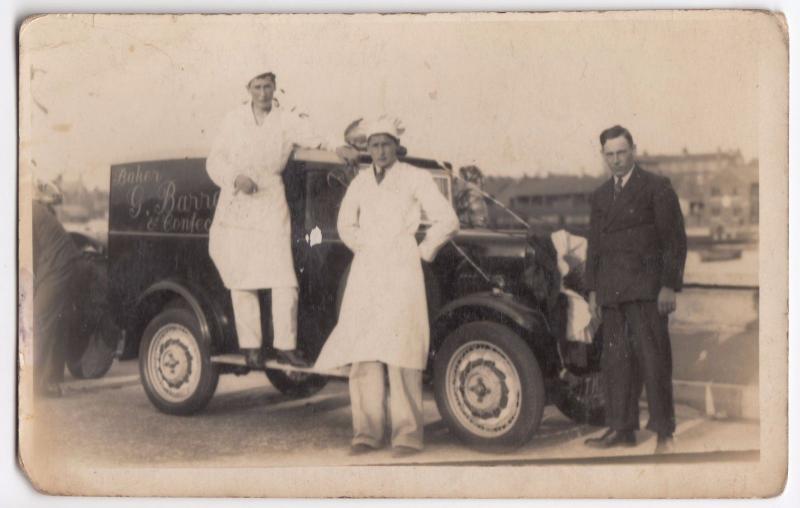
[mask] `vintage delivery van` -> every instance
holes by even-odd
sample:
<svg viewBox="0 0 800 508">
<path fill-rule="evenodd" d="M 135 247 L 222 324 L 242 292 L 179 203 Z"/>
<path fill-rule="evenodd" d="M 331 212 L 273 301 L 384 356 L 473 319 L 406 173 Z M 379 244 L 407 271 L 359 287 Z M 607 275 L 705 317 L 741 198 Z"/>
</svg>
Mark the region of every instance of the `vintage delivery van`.
<svg viewBox="0 0 800 508">
<path fill-rule="evenodd" d="M 553 286 L 552 255 L 545 238 L 530 233 L 464 228 L 444 247 L 432 264 L 424 264 L 431 329 L 430 363 L 425 378 L 434 390 L 439 411 L 451 430 L 470 445 L 512 447 L 526 443 L 538 427 L 545 404 L 554 403 L 567 415 L 578 421 L 600 421 L 604 413 L 598 370 L 601 341 L 585 346 L 565 342 L 564 305 Z M 110 307 L 119 327 L 125 332 L 125 356 L 139 356 L 141 379 L 150 401 L 160 410 L 174 415 L 201 412 L 213 395 L 220 375 L 248 372 L 240 356 L 229 295 L 208 253 L 208 234 L 220 192 L 206 174 L 204 159 L 176 159 L 118 164 L 111 167 L 108 257 Z M 293 256 L 299 284 L 298 343 L 310 359 L 314 360 L 335 324 L 352 254 L 336 235 L 337 210 L 354 172 L 329 151 L 298 150 L 289 162 L 283 176 L 291 212 Z M 264 367 L 267 379 L 279 390 L 302 398 L 322 389 L 331 374 L 293 368 L 268 359 Z M 453 202 L 453 185 L 450 167 L 432 160 L 407 157 L 403 161 L 428 170 L 445 196 Z M 273 355 L 268 291 L 263 292 L 262 322 L 267 358 Z"/>
</svg>

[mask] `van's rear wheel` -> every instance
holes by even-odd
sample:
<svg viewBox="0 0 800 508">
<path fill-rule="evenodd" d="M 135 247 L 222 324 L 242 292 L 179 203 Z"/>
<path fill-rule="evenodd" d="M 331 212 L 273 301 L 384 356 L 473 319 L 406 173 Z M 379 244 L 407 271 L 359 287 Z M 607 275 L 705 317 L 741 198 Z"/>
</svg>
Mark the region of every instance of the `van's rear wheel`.
<svg viewBox="0 0 800 508">
<path fill-rule="evenodd" d="M 521 446 L 529 440 L 540 424 L 545 401 L 544 383 L 539 366 L 530 348 L 515 332 L 505 326 L 486 321 L 464 324 L 449 335 L 436 355 L 434 369 L 434 384 L 437 406 L 448 427 L 463 441 L 469 445 L 484 448 L 511 449 Z"/>
<path fill-rule="evenodd" d="M 169 414 L 184 415 L 194 413 L 203 409 L 216 391 L 219 375 L 217 368 L 210 360 L 210 345 L 202 338 L 196 318 L 190 310 L 183 308 L 169 308 L 157 315 L 148 325 L 144 332 L 140 349 L 140 377 L 146 393 L 151 402 L 160 410 Z"/>
</svg>

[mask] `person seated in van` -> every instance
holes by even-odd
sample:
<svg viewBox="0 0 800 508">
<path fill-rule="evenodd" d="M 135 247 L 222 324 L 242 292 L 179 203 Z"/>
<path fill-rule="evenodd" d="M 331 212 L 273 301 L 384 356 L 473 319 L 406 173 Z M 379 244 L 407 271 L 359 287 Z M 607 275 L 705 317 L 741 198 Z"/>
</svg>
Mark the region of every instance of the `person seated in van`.
<svg viewBox="0 0 800 508">
<path fill-rule="evenodd" d="M 279 362 L 301 367 L 309 365 L 301 350 L 297 349 L 297 328 L 298 286 L 292 259 L 290 214 L 285 195 L 282 173 L 293 150 L 298 146 L 321 147 L 324 141 L 313 134 L 307 121 L 274 105 L 276 74 L 263 70 L 250 74 L 245 86 L 252 100 L 233 109 L 225 118 L 206 162 L 206 168 L 210 177 L 221 190 L 209 237 L 209 253 L 226 287 L 230 289 L 238 341 L 248 366 L 263 369 L 262 334 L 258 290 L 270 288 L 274 339 L 273 346 L 277 352 Z"/>
<path fill-rule="evenodd" d="M 456 180 L 457 184 L 456 189 L 456 208 L 460 223 L 465 227 L 488 227 L 489 221 L 489 215 L 488 210 L 483 193 L 482 194 L 483 175 L 480 169 L 475 165 L 461 167 L 459 170 L 460 179 Z"/>
</svg>

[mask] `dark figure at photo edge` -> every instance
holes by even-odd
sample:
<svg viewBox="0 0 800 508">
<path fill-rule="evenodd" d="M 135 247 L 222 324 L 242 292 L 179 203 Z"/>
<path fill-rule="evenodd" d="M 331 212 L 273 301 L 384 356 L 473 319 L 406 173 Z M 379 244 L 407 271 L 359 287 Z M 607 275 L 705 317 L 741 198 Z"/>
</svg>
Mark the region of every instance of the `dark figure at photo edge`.
<svg viewBox="0 0 800 508">
<path fill-rule="evenodd" d="M 587 251 L 586 280 L 590 295 L 590 310 L 601 319 L 604 343 L 601 364 L 605 391 L 607 432 L 601 437 L 587 440 L 586 445 L 598 448 L 636 445 L 635 431 L 639 429 L 639 400 L 642 388 L 646 388 L 649 416 L 647 428 L 658 435 L 656 453 L 672 450 L 675 419 L 672 386 L 672 361 L 667 316 L 676 309 L 676 292 L 681 291 L 687 250 L 686 232 L 678 198 L 668 179 L 644 170 L 635 163 L 636 148 L 631 133 L 619 125 L 602 131 L 600 138 L 603 157 L 613 177 L 595 191 L 591 199 L 590 232 Z"/>
<path fill-rule="evenodd" d="M 66 347 L 71 335 L 76 332 L 78 314 L 77 303 L 80 292 L 78 272 L 78 262 L 80 254 L 69 235 L 58 221 L 52 208 L 45 203 L 34 199 L 32 208 L 33 264 L 33 301 L 34 317 L 33 350 L 34 391 L 37 396 L 56 397 L 61 395 L 60 384 L 63 380 Z"/>
</svg>

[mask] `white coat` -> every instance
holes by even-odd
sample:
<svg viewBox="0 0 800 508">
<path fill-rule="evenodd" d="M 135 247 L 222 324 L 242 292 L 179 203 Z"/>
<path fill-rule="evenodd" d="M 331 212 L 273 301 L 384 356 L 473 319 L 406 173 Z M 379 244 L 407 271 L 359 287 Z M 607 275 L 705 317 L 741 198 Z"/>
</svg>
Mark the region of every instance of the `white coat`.
<svg viewBox="0 0 800 508">
<path fill-rule="evenodd" d="M 361 171 L 351 183 L 341 204 L 337 225 L 341 239 L 354 253 L 337 325 L 325 344 L 314 368 L 326 370 L 358 362 L 377 361 L 404 368 L 424 369 L 427 361 L 429 342 L 429 328 L 425 288 L 421 260 L 431 261 L 440 247 L 458 230 L 459 221 L 451 205 L 442 194 L 428 172 L 397 161 L 378 185 L 372 167 Z M 432 224 L 418 247 L 415 237 L 423 210 Z"/>
<path fill-rule="evenodd" d="M 257 125 L 250 102 L 233 110 L 226 116 L 206 163 L 206 168 L 210 177 L 221 190 L 209 238 L 209 252 L 226 287 L 230 289 L 256 289 L 282 287 L 297 287 L 291 251 L 290 217 L 281 175 L 293 149 L 298 145 L 313 146 L 321 141 L 312 134 L 305 121 L 274 107 L 261 124 Z M 234 181 L 238 175 L 248 176 L 256 183 L 258 191 L 250 195 L 234 192 Z"/>
</svg>

